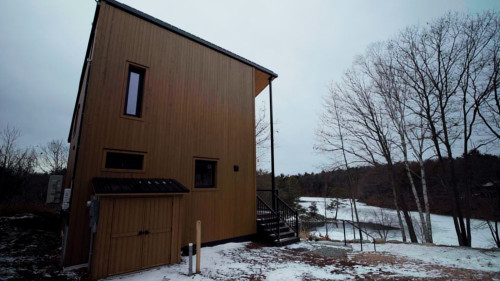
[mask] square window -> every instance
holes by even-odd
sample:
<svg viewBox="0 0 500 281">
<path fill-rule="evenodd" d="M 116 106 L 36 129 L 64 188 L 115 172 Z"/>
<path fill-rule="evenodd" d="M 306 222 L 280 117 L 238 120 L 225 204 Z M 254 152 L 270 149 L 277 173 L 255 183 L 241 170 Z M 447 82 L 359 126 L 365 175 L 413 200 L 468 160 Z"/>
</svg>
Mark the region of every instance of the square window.
<svg viewBox="0 0 500 281">
<path fill-rule="evenodd" d="M 126 115 L 138 117 L 141 117 L 141 113 L 143 94 L 144 83 L 145 69 L 133 65 L 129 65 L 128 78 L 126 98 L 124 113 Z"/>
<path fill-rule="evenodd" d="M 195 160 L 195 188 L 216 188 L 216 171 L 217 161 L 201 160 Z"/>
</svg>

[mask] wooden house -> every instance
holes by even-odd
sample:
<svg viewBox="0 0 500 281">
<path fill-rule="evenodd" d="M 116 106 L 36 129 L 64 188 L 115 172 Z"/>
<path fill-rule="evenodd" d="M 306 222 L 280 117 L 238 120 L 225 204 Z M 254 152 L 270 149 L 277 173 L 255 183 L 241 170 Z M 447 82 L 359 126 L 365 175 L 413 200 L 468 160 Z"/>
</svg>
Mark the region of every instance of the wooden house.
<svg viewBox="0 0 500 281">
<path fill-rule="evenodd" d="M 202 243 L 211 243 L 246 238 L 257 233 L 255 134 L 254 98 L 278 76 L 274 72 L 177 28 L 114 0 L 100 0 L 97 5 L 82 72 L 68 141 L 71 143 L 65 186 L 71 192 L 71 196 L 63 248 L 63 266 L 68 267 L 89 266 L 93 279 L 179 261 L 181 247 L 195 241 L 195 222 L 200 219 L 203 225 Z"/>
</svg>

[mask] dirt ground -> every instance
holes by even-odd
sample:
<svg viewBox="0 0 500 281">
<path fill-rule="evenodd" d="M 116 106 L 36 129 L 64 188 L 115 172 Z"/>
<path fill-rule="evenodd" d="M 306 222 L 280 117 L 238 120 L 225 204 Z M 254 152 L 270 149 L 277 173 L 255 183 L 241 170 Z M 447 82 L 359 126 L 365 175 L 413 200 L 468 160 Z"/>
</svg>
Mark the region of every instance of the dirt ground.
<svg viewBox="0 0 500 281">
<path fill-rule="evenodd" d="M 356 280 L 465 280 L 500 280 L 500 272 L 488 272 L 450 267 L 439 265 L 431 265 L 418 261 L 396 256 L 382 252 L 350 252 L 346 251 L 343 255 L 337 255 L 324 254 L 319 249 L 311 250 L 297 248 L 295 249 L 283 249 L 279 256 L 273 257 L 263 254 L 260 259 L 263 265 L 271 262 L 278 263 L 293 262 L 307 264 L 313 267 L 321 268 L 325 266 L 333 266 L 336 268 L 330 273 L 335 274 L 348 274 Z M 409 273 L 417 273 L 419 272 L 432 272 L 435 277 L 419 277 Z M 254 250 L 264 246 L 258 243 L 252 243 L 247 246 L 247 250 Z M 322 279 L 309 279 L 305 278 L 304 280 L 324 280 Z M 253 280 L 261 280 L 258 276 Z M 328 251 L 326 247 L 321 249 Z"/>
<path fill-rule="evenodd" d="M 54 280 L 58 281 L 73 280 L 85 280 L 85 272 L 63 272 L 60 266 L 61 254 L 61 243 L 60 222 L 56 213 L 47 213 L 7 215 L 0 216 L 0 280 Z"/>
<path fill-rule="evenodd" d="M 500 273 L 495 273 L 424 264 L 418 261 L 397 257 L 386 253 L 372 252 L 355 252 L 326 255 L 321 250 L 301 249 L 272 248 L 257 242 L 253 242 L 248 244 L 244 250 L 247 254 L 231 256 L 231 262 L 240 263 L 249 263 L 256 268 L 261 268 L 262 272 L 254 272 L 245 276 L 244 280 L 266 280 L 265 272 L 270 263 L 279 264 L 293 263 L 309 265 L 313 269 L 328 266 L 335 269 L 330 273 L 335 274 L 347 274 L 357 280 L 500 280 Z M 87 280 L 87 275 L 85 271 L 75 272 L 63 272 L 60 266 L 61 248 L 60 222 L 56 214 L 45 214 L 23 214 L 4 216 L 0 216 L 0 280 L 54 280 L 58 281 L 75 280 Z M 398 271 L 433 272 L 433 278 L 421 278 L 397 273 Z M 313 277 L 309 278 L 307 274 L 303 276 L 303 280 L 320 280 Z M 241 280 L 230 275 L 224 280 Z M 212 276 L 217 280 L 218 276 Z"/>
</svg>

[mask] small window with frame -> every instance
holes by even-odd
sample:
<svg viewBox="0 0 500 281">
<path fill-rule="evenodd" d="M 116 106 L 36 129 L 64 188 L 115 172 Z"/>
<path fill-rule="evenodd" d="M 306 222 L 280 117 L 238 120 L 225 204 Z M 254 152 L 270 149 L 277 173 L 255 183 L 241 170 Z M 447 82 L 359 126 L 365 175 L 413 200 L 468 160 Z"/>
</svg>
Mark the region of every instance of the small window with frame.
<svg viewBox="0 0 500 281">
<path fill-rule="evenodd" d="M 124 113 L 124 115 L 136 117 L 140 118 L 142 113 L 142 106 L 144 87 L 146 69 L 130 64 L 129 65 L 128 76 Z"/>
<path fill-rule="evenodd" d="M 216 179 L 217 161 L 213 160 L 209 160 L 195 159 L 195 177 L 194 188 L 216 188 Z"/>
<path fill-rule="evenodd" d="M 145 154 L 143 153 L 125 151 L 105 150 L 104 169 L 107 170 L 133 171 L 144 171 L 144 162 Z"/>
</svg>

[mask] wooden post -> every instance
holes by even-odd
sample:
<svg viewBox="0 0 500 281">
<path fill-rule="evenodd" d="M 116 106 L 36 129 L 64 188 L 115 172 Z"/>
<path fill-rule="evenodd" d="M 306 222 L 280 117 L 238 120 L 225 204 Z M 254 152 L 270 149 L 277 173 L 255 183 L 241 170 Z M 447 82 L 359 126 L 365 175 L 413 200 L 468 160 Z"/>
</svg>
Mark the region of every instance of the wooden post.
<svg viewBox="0 0 500 281">
<path fill-rule="evenodd" d="M 200 267 L 201 249 L 201 221 L 199 220 L 197 221 L 196 230 L 196 273 L 200 273 Z"/>
</svg>

